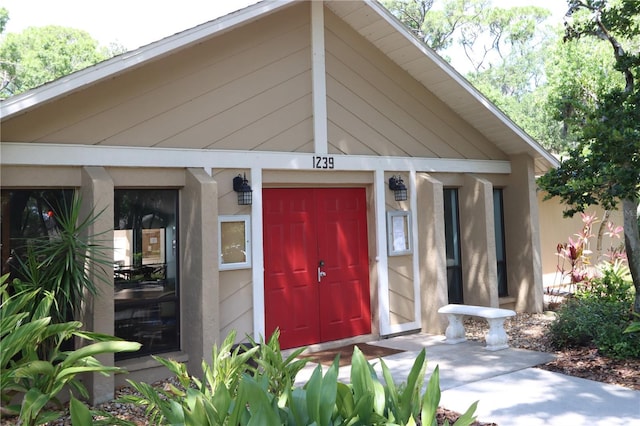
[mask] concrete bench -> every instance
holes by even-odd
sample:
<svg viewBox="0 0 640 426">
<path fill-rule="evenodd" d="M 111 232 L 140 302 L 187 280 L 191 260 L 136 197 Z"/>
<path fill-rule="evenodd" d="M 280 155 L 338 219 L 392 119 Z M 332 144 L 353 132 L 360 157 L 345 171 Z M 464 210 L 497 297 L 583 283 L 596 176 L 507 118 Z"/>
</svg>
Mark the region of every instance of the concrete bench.
<svg viewBox="0 0 640 426">
<path fill-rule="evenodd" d="M 504 319 L 517 315 L 513 310 L 470 305 L 451 304 L 441 307 L 438 311 L 439 313 L 447 315 L 449 323 L 445 333 L 446 338 L 445 342 L 449 344 L 454 344 L 466 341 L 464 325 L 463 322 L 464 316 L 473 316 L 485 318 L 489 325 L 489 329 L 485 337 L 486 345 L 485 349 L 491 351 L 495 351 L 508 348 L 508 337 L 504 329 Z"/>
</svg>

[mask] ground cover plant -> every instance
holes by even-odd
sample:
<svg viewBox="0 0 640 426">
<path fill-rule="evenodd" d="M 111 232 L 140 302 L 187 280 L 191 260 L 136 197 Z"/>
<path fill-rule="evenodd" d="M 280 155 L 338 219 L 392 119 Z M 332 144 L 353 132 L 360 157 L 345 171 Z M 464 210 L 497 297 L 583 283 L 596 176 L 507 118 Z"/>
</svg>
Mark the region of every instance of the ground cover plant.
<svg viewBox="0 0 640 426">
<path fill-rule="evenodd" d="M 111 374 L 124 371 L 116 367 L 104 366 L 94 357 L 99 354 L 138 350 L 141 344 L 122 341 L 111 336 L 83 331 L 81 323 L 76 321 L 53 323 L 50 314 L 55 295 L 40 289 L 18 291 L 10 295 L 6 274 L 0 281 L 0 338 L 2 342 L 0 354 L 0 391 L 2 416 L 18 416 L 22 425 L 38 425 L 58 419 L 64 414 L 60 397 L 67 394 L 62 389 L 67 387 L 77 408 L 85 405 L 72 397 L 88 398 L 88 392 L 79 378 L 80 374 L 91 373 Z M 91 343 L 72 351 L 62 350 L 63 344 L 76 338 L 81 338 Z M 15 288 L 19 283 L 13 282 Z"/>
<path fill-rule="evenodd" d="M 269 340 L 258 345 L 253 342 L 246 347 L 234 347 L 235 332 L 230 333 L 219 348 L 213 348 L 211 364 L 202 363 L 203 380 L 189 375 L 184 364 L 159 357 L 154 357 L 175 375 L 180 387 L 170 385 L 165 388 L 154 387 L 144 383 L 128 381 L 140 395 L 125 396 L 122 401 L 146 406 L 151 424 L 212 425 L 249 425 L 253 424 L 286 425 L 435 425 L 440 398 L 439 371 L 437 367 L 429 380 L 426 391 L 422 393 L 426 369 L 426 355 L 423 349 L 417 357 L 405 383 L 395 383 L 384 361 L 380 360 L 383 378 L 379 379 L 373 367 L 356 346 L 352 358 L 350 383 L 338 382 L 339 355 L 324 375 L 320 364 L 316 367 L 307 383 L 300 387 L 293 386 L 296 375 L 309 360 L 297 358 L 305 348 L 298 349 L 285 358 L 280 351 L 277 331 Z M 472 416 L 478 403 L 474 403 L 454 424 L 461 426 L 472 424 L 476 419 Z"/>
</svg>

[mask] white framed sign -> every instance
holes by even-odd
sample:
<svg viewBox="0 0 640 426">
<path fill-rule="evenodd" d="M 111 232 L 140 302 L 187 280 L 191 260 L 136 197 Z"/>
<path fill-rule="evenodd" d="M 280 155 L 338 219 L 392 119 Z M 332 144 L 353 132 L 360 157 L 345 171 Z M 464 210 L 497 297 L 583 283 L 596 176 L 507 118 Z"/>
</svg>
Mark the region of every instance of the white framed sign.
<svg viewBox="0 0 640 426">
<path fill-rule="evenodd" d="M 387 211 L 387 232 L 388 252 L 389 256 L 396 256 L 410 254 L 412 253 L 411 232 L 412 227 L 411 222 L 411 213 L 408 211 Z"/>
<path fill-rule="evenodd" d="M 251 267 L 251 260 L 250 215 L 220 215 L 219 220 L 218 238 L 219 240 L 219 270 L 247 269 Z"/>
</svg>

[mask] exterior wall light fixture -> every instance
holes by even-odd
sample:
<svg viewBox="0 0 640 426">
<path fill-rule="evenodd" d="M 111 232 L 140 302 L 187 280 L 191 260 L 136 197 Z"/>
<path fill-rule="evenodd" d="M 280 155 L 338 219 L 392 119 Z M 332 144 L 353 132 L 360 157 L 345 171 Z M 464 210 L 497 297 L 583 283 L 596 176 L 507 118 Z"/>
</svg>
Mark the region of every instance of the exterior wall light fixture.
<svg viewBox="0 0 640 426">
<path fill-rule="evenodd" d="M 394 191 L 394 196 L 396 201 L 403 201 L 407 200 L 407 189 L 400 175 L 396 176 L 389 177 L 389 189 Z"/>
<path fill-rule="evenodd" d="M 247 180 L 245 174 L 244 176 L 238 175 L 233 180 L 233 190 L 237 193 L 237 197 L 238 205 L 252 205 L 252 189 Z"/>
</svg>

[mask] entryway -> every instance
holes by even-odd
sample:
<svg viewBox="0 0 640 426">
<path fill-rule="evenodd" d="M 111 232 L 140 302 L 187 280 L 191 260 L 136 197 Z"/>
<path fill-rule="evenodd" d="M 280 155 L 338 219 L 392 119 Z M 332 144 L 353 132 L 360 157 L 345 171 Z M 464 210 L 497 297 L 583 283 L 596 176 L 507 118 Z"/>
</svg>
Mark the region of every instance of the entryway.
<svg viewBox="0 0 640 426">
<path fill-rule="evenodd" d="M 283 349 L 336 340 L 371 333 L 371 322 L 366 208 L 366 194 L 364 188 L 286 188 L 286 189 L 263 189 L 264 244 L 265 324 L 267 339 L 276 328 L 280 329 L 280 344 Z"/>
</svg>

